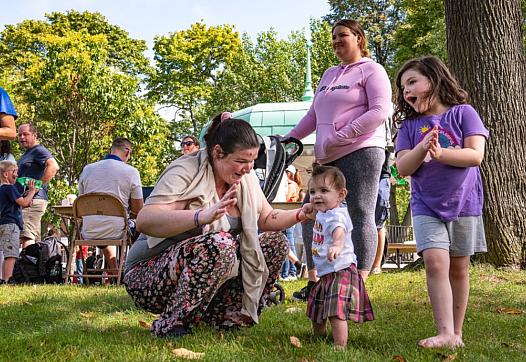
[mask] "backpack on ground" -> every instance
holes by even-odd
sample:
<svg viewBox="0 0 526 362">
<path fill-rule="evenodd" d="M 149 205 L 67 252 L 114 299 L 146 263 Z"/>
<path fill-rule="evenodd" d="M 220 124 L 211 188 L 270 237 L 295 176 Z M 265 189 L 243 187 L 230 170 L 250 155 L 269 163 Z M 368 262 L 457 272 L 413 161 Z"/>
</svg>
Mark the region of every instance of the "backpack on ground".
<svg viewBox="0 0 526 362">
<path fill-rule="evenodd" d="M 7 281 L 11 284 L 53 284 L 64 283 L 62 263 L 62 254 L 60 248 L 61 244 L 67 254 L 67 247 L 54 236 L 50 236 L 39 242 L 28 246 L 21 251 L 18 259 L 16 260 L 12 277 Z"/>
<path fill-rule="evenodd" d="M 85 268 L 84 273 L 94 275 L 102 275 L 103 263 L 103 257 L 94 253 L 94 254 L 86 258 L 85 263 Z M 93 284 L 94 285 L 98 285 L 102 284 L 102 279 L 96 279 L 93 281 L 89 278 L 84 278 L 84 283 L 87 285 Z"/>
</svg>

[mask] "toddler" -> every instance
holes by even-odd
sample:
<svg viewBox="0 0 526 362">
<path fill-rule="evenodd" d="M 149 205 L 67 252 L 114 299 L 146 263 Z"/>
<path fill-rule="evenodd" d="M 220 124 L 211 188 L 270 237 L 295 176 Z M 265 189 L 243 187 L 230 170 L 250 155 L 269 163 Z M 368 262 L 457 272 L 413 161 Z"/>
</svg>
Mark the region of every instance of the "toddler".
<svg viewBox="0 0 526 362">
<path fill-rule="evenodd" d="M 307 315 L 312 321 L 314 335 L 321 335 L 326 333 L 327 318 L 331 324 L 334 343 L 337 348 L 343 348 L 347 345 L 348 331 L 347 320 L 353 320 L 358 323 L 374 320 L 374 313 L 361 276 L 357 269 L 353 245 L 351 238 L 352 225 L 347 207 L 343 203 L 347 194 L 345 177 L 339 169 L 331 166 L 319 166 L 314 167 L 309 184 L 310 201 L 316 213 L 313 235 L 312 253 L 319 279 L 312 288 L 308 298 Z"/>
<path fill-rule="evenodd" d="M 21 208 L 30 206 L 33 197 L 37 191 L 34 180 L 28 182 L 28 191 L 22 196 L 14 185 L 17 177 L 17 165 L 11 161 L 0 161 L 0 249 L 4 253 L 3 273 L 3 279 L 0 283 L 5 283 L 12 275 L 15 262 L 19 255 L 20 237 L 20 231 L 23 227 Z"/>
</svg>

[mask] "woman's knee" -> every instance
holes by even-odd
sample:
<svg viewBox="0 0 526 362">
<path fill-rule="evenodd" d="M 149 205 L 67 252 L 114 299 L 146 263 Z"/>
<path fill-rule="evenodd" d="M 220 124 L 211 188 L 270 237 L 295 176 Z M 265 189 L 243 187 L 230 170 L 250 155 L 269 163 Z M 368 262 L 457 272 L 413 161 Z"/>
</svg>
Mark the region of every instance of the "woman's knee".
<svg viewBox="0 0 526 362">
<path fill-rule="evenodd" d="M 290 244 L 288 240 L 285 235 L 281 232 L 266 232 L 261 234 L 259 238 L 261 247 L 265 254 L 272 254 L 276 255 L 283 256 L 283 260 L 288 253 L 290 248 Z"/>
<path fill-rule="evenodd" d="M 214 260 L 216 265 L 220 264 L 223 265 L 235 264 L 236 258 L 237 241 L 230 233 L 222 232 L 218 232 L 205 235 L 208 239 L 204 244 L 198 243 L 196 244 L 197 248 L 201 248 L 204 250 L 200 251 L 208 254 L 208 258 Z"/>
</svg>

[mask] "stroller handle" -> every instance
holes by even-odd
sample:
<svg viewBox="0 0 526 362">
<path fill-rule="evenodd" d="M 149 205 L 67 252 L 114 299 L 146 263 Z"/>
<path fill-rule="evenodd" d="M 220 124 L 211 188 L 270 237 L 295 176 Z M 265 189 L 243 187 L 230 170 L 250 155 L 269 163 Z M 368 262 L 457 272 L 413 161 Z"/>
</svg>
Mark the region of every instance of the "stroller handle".
<svg viewBox="0 0 526 362">
<path fill-rule="evenodd" d="M 284 138 L 280 139 L 280 143 L 282 143 L 285 150 L 286 157 L 285 162 L 285 168 L 292 164 L 296 158 L 300 156 L 302 153 L 304 148 L 303 143 L 299 140 L 293 137 L 286 137 L 288 138 Z M 295 144 L 295 148 L 287 147 L 291 144 Z"/>
</svg>

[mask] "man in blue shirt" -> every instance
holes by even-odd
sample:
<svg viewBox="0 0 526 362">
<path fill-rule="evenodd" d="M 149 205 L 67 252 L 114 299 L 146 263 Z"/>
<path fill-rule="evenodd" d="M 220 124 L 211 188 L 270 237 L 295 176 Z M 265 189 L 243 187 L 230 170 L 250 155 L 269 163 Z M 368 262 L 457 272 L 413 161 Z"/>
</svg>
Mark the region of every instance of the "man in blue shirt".
<svg viewBox="0 0 526 362">
<path fill-rule="evenodd" d="M 4 89 L 0 87 L 0 140 L 11 140 L 15 139 L 16 135 L 15 121 L 18 117 L 15 109 L 8 94 Z"/>
<path fill-rule="evenodd" d="M 18 139 L 20 144 L 25 150 L 18 162 L 18 177 L 28 177 L 42 181 L 42 187 L 35 196 L 30 207 L 23 209 L 22 214 L 24 224 L 24 228 L 21 233 L 20 240 L 23 248 L 40 240 L 41 219 L 46 209 L 48 202 L 48 183 L 55 175 L 59 169 L 59 167 L 49 150 L 39 143 L 37 137 L 37 132 L 34 126 L 30 124 L 21 124 L 18 129 Z"/>
</svg>

